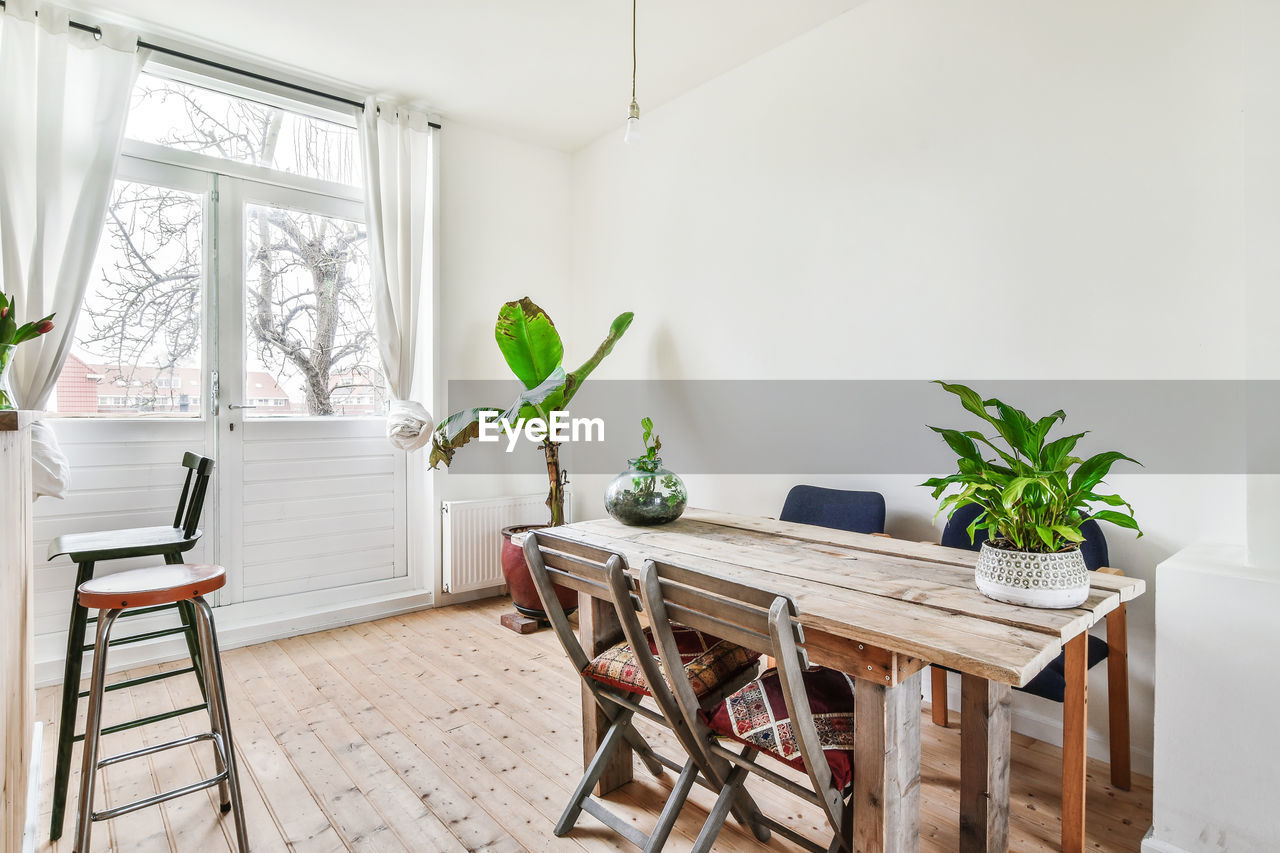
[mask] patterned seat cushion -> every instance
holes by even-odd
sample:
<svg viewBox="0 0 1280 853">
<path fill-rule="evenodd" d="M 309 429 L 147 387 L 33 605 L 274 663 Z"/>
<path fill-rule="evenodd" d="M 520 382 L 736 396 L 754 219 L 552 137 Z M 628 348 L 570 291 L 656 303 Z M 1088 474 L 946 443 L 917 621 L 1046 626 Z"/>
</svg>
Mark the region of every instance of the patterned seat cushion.
<svg viewBox="0 0 1280 853">
<path fill-rule="evenodd" d="M 770 669 L 710 711 L 703 713 L 704 720 L 715 734 L 750 746 L 799 770 L 805 769 L 784 697 L 784 692 L 776 669 Z M 816 723 L 820 741 L 833 775 L 834 786 L 840 791 L 852 782 L 854 735 L 854 681 L 846 674 L 826 668 L 817 668 L 804 674 L 804 685 Z"/>
<path fill-rule="evenodd" d="M 676 625 L 673 630 L 684 668 L 696 695 L 702 697 L 721 687 L 748 667 L 754 665 L 762 655 L 740 646 L 683 626 Z M 644 695 L 648 695 L 648 689 L 632 646 L 624 641 L 604 651 L 589 664 L 582 674 L 595 680 L 628 692 Z M 659 650 L 650 630 L 646 629 L 645 634 L 652 652 L 660 658 Z"/>
</svg>

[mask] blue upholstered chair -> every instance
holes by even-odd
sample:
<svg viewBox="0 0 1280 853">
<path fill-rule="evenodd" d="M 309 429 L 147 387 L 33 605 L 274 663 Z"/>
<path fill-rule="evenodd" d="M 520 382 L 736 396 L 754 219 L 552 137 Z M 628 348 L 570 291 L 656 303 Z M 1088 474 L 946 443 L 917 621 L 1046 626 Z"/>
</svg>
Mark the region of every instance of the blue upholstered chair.
<svg viewBox="0 0 1280 853">
<path fill-rule="evenodd" d="M 883 534 L 885 526 L 886 506 L 883 495 L 877 492 L 831 489 L 808 485 L 799 485 L 792 488 L 786 498 L 780 517 L 781 521 L 801 523 L 867 534 Z"/>
<path fill-rule="evenodd" d="M 1087 659 L 1089 669 L 1108 659 L 1108 687 L 1112 785 L 1125 790 L 1130 789 L 1130 752 L 1129 695 L 1127 671 L 1126 605 L 1122 604 L 1107 617 L 1107 641 L 1090 634 L 1087 639 Z M 978 551 L 987 537 L 986 530 L 977 530 L 971 544 L 967 529 L 982 510 L 976 505 L 967 505 L 957 510 L 949 520 L 943 532 L 941 545 Z M 1060 655 L 1020 691 L 1061 703 L 1065 696 L 1065 655 Z M 1106 540 L 1097 522 L 1089 519 L 1080 527 L 1085 540 L 1080 546 L 1088 570 L 1119 574 L 1118 570 L 1107 568 L 1109 558 Z M 947 668 L 932 666 L 933 722 L 946 727 L 948 720 L 947 697 Z"/>
</svg>

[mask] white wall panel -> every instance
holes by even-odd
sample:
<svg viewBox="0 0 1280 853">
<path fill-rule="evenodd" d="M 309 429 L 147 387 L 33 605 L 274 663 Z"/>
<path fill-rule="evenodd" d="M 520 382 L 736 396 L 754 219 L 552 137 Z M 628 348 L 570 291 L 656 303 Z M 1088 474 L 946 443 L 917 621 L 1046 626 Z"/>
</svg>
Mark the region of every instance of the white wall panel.
<svg viewBox="0 0 1280 853">
<path fill-rule="evenodd" d="M 247 601 L 406 576 L 406 457 L 386 442 L 381 419 L 246 420 L 242 430 L 244 466 L 240 536 L 241 600 Z"/>
</svg>

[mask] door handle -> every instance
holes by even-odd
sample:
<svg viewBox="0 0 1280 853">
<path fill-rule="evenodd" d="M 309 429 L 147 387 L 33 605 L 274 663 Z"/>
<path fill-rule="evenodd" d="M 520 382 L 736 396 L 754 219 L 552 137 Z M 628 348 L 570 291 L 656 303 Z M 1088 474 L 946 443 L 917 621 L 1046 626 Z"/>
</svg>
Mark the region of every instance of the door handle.
<svg viewBox="0 0 1280 853">
<path fill-rule="evenodd" d="M 255 409 L 259 407 L 255 405 L 231 404 L 227 404 L 227 408 L 231 410 L 250 409 Z"/>
</svg>

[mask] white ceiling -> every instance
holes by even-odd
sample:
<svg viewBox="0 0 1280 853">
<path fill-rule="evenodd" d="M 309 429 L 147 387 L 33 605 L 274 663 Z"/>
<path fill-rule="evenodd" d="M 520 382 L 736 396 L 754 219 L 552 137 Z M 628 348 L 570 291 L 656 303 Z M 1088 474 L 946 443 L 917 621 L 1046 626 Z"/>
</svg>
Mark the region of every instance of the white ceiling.
<svg viewBox="0 0 1280 853">
<path fill-rule="evenodd" d="M 624 124 L 630 100 L 631 3 L 626 0 L 208 0 L 89 0 L 81 7 L 103 9 L 106 15 L 152 26 L 154 34 L 171 35 L 343 83 L 354 90 L 402 97 L 431 106 L 445 117 L 571 151 Z M 838 15 L 866 0 L 638 0 L 638 99 L 643 113 Z"/>
</svg>

